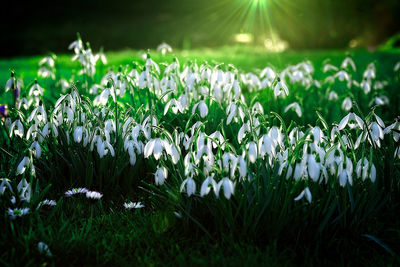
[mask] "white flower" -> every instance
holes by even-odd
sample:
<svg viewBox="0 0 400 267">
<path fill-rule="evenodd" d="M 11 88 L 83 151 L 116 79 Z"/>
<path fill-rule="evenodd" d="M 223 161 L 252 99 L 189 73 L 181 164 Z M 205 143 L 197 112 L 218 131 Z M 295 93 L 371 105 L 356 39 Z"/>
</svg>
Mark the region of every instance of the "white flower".
<svg viewBox="0 0 400 267">
<path fill-rule="evenodd" d="M 8 211 L 8 213 L 10 217 L 10 219 L 14 220 L 15 219 L 18 217 L 21 217 L 29 213 L 29 208 L 18 209 L 18 208 L 13 209 L 9 208 Z"/>
<path fill-rule="evenodd" d="M 287 86 L 284 81 L 280 80 L 279 80 L 275 86 L 274 89 L 274 96 L 277 97 L 282 95 L 284 97 L 289 95 L 289 91 Z"/>
<path fill-rule="evenodd" d="M 171 53 L 172 51 L 172 47 L 166 43 L 165 42 L 161 43 L 161 44 L 157 46 L 157 51 L 161 52 L 162 55 L 164 55 L 168 52 Z"/>
<path fill-rule="evenodd" d="M 10 138 L 14 134 L 19 137 L 22 138 L 24 134 L 24 128 L 20 120 L 18 119 L 17 118 L 10 126 Z M 13 128 L 18 127 L 15 129 Z"/>
<path fill-rule="evenodd" d="M 225 177 L 219 182 L 217 186 L 218 186 L 217 191 L 217 195 L 218 197 L 221 187 L 223 187 L 224 193 L 225 198 L 230 199 L 231 195 L 235 194 L 234 193 L 234 189 L 235 185 L 234 184 L 228 177 Z"/>
<path fill-rule="evenodd" d="M 242 139 L 247 135 L 245 134 L 250 132 L 250 121 L 249 121 L 245 123 L 244 123 L 239 130 L 238 135 L 237 133 L 238 143 L 241 144 Z"/>
<path fill-rule="evenodd" d="M 95 191 L 90 191 L 86 192 L 86 198 L 90 199 L 94 199 L 96 200 L 102 198 L 103 194 L 100 193 Z"/>
<path fill-rule="evenodd" d="M 316 182 L 319 178 L 321 169 L 320 162 L 319 164 L 316 160 L 316 155 L 312 154 L 309 154 L 307 158 L 308 174 L 311 179 Z"/>
<path fill-rule="evenodd" d="M 31 195 L 32 189 L 29 183 L 27 182 L 25 178 L 23 178 L 17 186 L 18 193 L 20 194 L 20 199 L 24 201 L 29 202 L 31 198 Z"/>
<path fill-rule="evenodd" d="M 338 98 L 338 96 L 336 92 L 334 91 L 330 91 L 328 98 L 330 100 L 337 100 Z"/>
<path fill-rule="evenodd" d="M 355 113 L 351 112 L 343 118 L 340 122 L 338 126 L 338 129 L 339 131 L 344 129 L 348 123 L 350 127 L 352 129 L 358 126 L 361 129 L 365 128 L 364 127 L 364 123 L 362 119 L 358 116 Z M 353 124 L 350 124 L 351 123 Z"/>
<path fill-rule="evenodd" d="M 185 191 L 185 187 L 186 185 L 186 192 L 188 196 L 190 196 L 195 193 L 196 187 L 196 185 L 194 179 L 191 177 L 189 177 L 183 181 L 180 187 L 180 192 L 181 192 Z"/>
<path fill-rule="evenodd" d="M 39 66 L 41 66 L 47 64 L 48 66 L 53 68 L 55 64 L 55 62 L 53 58 L 54 57 L 48 56 L 43 58 L 39 61 Z"/>
<path fill-rule="evenodd" d="M 34 150 L 33 151 L 33 155 L 37 158 L 40 158 L 41 156 L 41 148 L 39 143 L 37 142 L 39 141 L 35 141 L 31 144 L 30 149 Z"/>
<path fill-rule="evenodd" d="M 353 104 L 352 103 L 351 99 L 348 97 L 346 97 L 343 102 L 341 107 L 342 107 L 343 110 L 348 111 L 351 109 Z"/>
<path fill-rule="evenodd" d="M 24 173 L 26 169 L 29 165 L 30 164 L 30 160 L 29 158 L 25 156 L 21 161 L 17 167 L 16 173 L 17 175 L 22 174 Z"/>
<path fill-rule="evenodd" d="M 48 257 L 52 257 L 53 256 L 48 246 L 48 245 L 43 242 L 39 242 L 38 245 L 38 250 L 40 254 L 44 254 Z"/>
<path fill-rule="evenodd" d="M 285 113 L 290 109 L 294 109 L 296 113 L 299 116 L 297 117 L 301 117 L 302 116 L 302 112 L 300 106 L 297 102 L 293 102 L 295 103 L 290 104 L 286 107 L 284 111 Z"/>
<path fill-rule="evenodd" d="M 208 176 L 203 182 L 200 191 L 201 198 L 202 197 L 206 195 L 210 192 L 211 188 L 212 188 L 216 196 L 217 196 L 218 187 L 217 184 L 213 178 L 213 176 Z"/>
<path fill-rule="evenodd" d="M 257 144 L 254 142 L 249 142 L 246 147 L 248 148 L 248 154 L 249 160 L 251 163 L 255 163 L 256 159 L 257 161 L 258 153 Z"/>
<path fill-rule="evenodd" d="M 298 201 L 304 197 L 305 196 L 308 202 L 311 204 L 312 200 L 312 195 L 309 189 L 309 187 L 306 187 L 294 200 L 294 201 Z"/>
<path fill-rule="evenodd" d="M 372 122 L 370 126 L 369 125 L 370 133 L 371 138 L 369 138 L 370 140 L 371 141 L 377 145 L 380 149 L 381 145 L 380 140 L 383 140 L 384 138 L 384 134 L 382 129 L 377 122 Z"/>
<path fill-rule="evenodd" d="M 159 138 L 155 138 L 157 139 L 152 139 L 145 145 L 144 150 L 144 157 L 147 158 L 148 158 L 152 153 L 157 161 L 161 156 L 164 148 L 164 141 Z"/>
<path fill-rule="evenodd" d="M 356 67 L 354 61 L 353 62 L 352 58 L 348 57 L 346 57 L 343 61 L 341 65 L 341 68 L 346 69 L 348 68 L 348 65 L 350 65 L 353 71 L 356 71 Z"/>
<path fill-rule="evenodd" d="M 55 77 L 55 74 L 49 69 L 45 67 L 40 67 L 38 71 L 38 76 L 44 78 L 52 78 L 54 81 Z"/>
<path fill-rule="evenodd" d="M 244 156 L 241 156 L 241 155 L 237 157 L 239 164 L 239 174 L 241 178 L 244 178 L 247 174 L 247 164 L 244 158 Z"/>
<path fill-rule="evenodd" d="M 85 188 L 73 188 L 73 189 L 66 191 L 65 194 L 67 197 L 70 197 L 76 194 L 85 194 L 90 191 L 89 190 Z"/>
<path fill-rule="evenodd" d="M 125 203 L 123 204 L 126 210 L 127 209 L 135 209 L 144 208 L 145 206 L 140 202 L 128 202 L 130 203 Z"/>
<path fill-rule="evenodd" d="M 167 179 L 168 173 L 167 169 L 164 167 L 158 167 L 155 173 L 155 183 L 156 185 L 160 185 L 164 184 L 165 179 Z"/>
<path fill-rule="evenodd" d="M 167 113 L 171 105 L 172 107 L 172 112 L 175 114 L 179 113 L 178 112 L 178 111 L 182 113 L 184 112 L 184 110 L 180 102 L 175 99 L 171 99 L 166 105 L 164 109 L 164 116 Z"/>
<path fill-rule="evenodd" d="M 0 195 L 3 195 L 5 191 L 6 187 L 7 186 L 11 192 L 13 192 L 12 187 L 10 183 L 10 180 L 6 178 L 4 178 L 0 179 L 1 180 L 2 180 L 1 184 L 0 185 Z"/>
<path fill-rule="evenodd" d="M 205 118 L 207 116 L 208 112 L 208 108 L 204 101 L 203 100 L 199 102 L 200 103 L 195 104 L 192 110 L 192 113 L 196 113 L 195 112 L 198 106 L 199 109 L 201 118 Z"/>
<path fill-rule="evenodd" d="M 41 202 L 40 201 L 40 205 L 55 206 L 56 206 L 57 203 L 55 202 L 57 201 L 51 200 L 46 199 L 44 200 Z"/>
</svg>

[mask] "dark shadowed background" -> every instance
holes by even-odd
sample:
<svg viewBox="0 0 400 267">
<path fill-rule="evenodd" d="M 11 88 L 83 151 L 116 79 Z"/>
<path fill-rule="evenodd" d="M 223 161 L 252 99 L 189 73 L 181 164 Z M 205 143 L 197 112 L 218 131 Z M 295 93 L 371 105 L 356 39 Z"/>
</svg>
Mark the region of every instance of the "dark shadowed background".
<svg viewBox="0 0 400 267">
<path fill-rule="evenodd" d="M 124 0 L 120 1 L 98 0 L 78 1 L 80 0 L 58 1 L 43 0 L 26 2 L 10 1 L 2 4 L 1 31 L 0 40 L 2 48 L 0 53 L 2 57 L 45 53 L 50 51 L 59 53 L 67 52 L 67 46 L 76 36 L 76 32 L 80 32 L 84 40 L 89 41 L 96 50 L 102 45 L 106 51 L 130 48 L 140 49 L 153 48 L 164 41 L 176 48 L 211 47 L 233 43 L 232 35 L 239 32 L 251 33 L 254 37 L 252 44 L 262 43 L 262 39 L 273 31 L 293 49 L 334 48 L 348 47 L 351 42 L 353 46 L 374 46 L 383 42 L 400 31 L 400 1 L 396 0 L 235 0 Z"/>
</svg>

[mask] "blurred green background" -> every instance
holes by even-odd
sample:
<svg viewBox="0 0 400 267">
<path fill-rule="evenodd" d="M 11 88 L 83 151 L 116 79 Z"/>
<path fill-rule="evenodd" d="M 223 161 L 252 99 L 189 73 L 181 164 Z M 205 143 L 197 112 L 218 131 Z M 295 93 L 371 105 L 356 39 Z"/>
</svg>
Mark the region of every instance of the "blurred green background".
<svg viewBox="0 0 400 267">
<path fill-rule="evenodd" d="M 400 31 L 400 1 L 396 0 L 233 0 L 99 0 L 81 1 L 77 0 L 61 1 L 42 0 L 22 2 L 8 1 L 2 4 L 1 29 L 0 41 L 2 45 L 0 56 L 7 57 L 23 55 L 42 54 L 47 52 L 66 53 L 68 44 L 76 38 L 76 32 L 80 32 L 84 40 L 90 41 L 95 50 L 102 46 L 106 51 L 130 48 L 135 49 L 154 48 L 164 40 L 175 48 L 183 49 L 229 45 L 240 42 L 261 46 L 271 46 L 277 40 L 284 41 L 287 48 L 298 49 L 364 47 L 370 48 L 383 43 L 389 38 Z M 236 36 L 239 33 L 251 34 L 241 38 Z M 394 41 L 395 46 L 400 45 Z"/>
</svg>

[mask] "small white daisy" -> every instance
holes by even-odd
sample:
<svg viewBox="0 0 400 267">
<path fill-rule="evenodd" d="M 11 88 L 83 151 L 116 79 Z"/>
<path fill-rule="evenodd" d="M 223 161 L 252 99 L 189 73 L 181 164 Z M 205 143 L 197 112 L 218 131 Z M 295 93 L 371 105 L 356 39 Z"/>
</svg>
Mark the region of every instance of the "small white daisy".
<svg viewBox="0 0 400 267">
<path fill-rule="evenodd" d="M 86 197 L 90 199 L 98 199 L 102 198 L 103 194 L 100 193 L 95 191 L 89 191 L 87 192 L 86 193 Z"/>
<path fill-rule="evenodd" d="M 13 220 L 17 218 L 17 217 L 21 217 L 29 213 L 29 208 L 18 209 L 18 208 L 13 209 L 9 208 L 8 211 L 8 213 L 11 219 Z"/>
<path fill-rule="evenodd" d="M 128 202 L 130 203 L 125 203 L 123 204 L 126 210 L 127 209 L 134 209 L 132 208 L 137 209 L 142 208 L 145 206 L 140 202 Z"/>
<path fill-rule="evenodd" d="M 86 194 L 89 190 L 85 188 L 73 188 L 73 189 L 66 191 L 65 194 L 67 197 L 70 197 L 76 194 Z"/>
<path fill-rule="evenodd" d="M 40 203 L 41 205 L 54 206 L 58 203 L 55 202 L 57 201 L 51 200 L 46 199 L 44 200 Z"/>
</svg>

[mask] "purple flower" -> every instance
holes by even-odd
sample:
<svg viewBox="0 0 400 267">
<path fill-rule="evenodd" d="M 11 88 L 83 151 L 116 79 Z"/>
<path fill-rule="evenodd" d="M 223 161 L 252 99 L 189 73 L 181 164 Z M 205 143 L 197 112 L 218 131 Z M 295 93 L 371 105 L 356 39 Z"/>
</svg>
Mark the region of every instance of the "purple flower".
<svg viewBox="0 0 400 267">
<path fill-rule="evenodd" d="M 20 89 L 17 85 L 13 91 L 13 95 L 14 93 L 15 98 L 18 98 L 20 94 Z"/>
<path fill-rule="evenodd" d="M 6 117 L 8 114 L 7 105 L 3 104 L 4 105 L 0 105 L 0 117 Z"/>
</svg>

